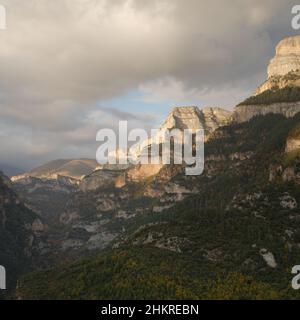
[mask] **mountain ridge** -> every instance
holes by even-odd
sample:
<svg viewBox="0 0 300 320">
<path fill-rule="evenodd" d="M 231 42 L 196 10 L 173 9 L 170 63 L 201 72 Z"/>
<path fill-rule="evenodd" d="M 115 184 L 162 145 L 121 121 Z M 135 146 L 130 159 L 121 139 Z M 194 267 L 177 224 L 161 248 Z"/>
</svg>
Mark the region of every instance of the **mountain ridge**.
<svg viewBox="0 0 300 320">
<path fill-rule="evenodd" d="M 300 184 L 300 99 L 293 97 L 287 87 L 271 89 L 249 98 L 254 104 L 236 106 L 233 113 L 212 109 L 201 110 L 196 107 L 174 108 L 160 128 L 203 129 L 210 131 L 205 143 L 205 165 L 203 174 L 199 176 L 185 176 L 184 165 L 170 165 L 153 168 L 137 165 L 122 172 L 97 170 L 84 178 L 84 188 L 62 193 L 62 207 L 54 209 L 56 215 L 54 223 L 50 223 L 42 239 L 39 260 L 44 262 L 48 270 L 35 272 L 22 277 L 16 296 L 22 299 L 103 299 L 108 298 L 133 299 L 204 299 L 208 298 L 229 299 L 299 299 L 299 292 L 292 290 L 290 284 L 292 267 L 298 263 L 300 258 L 300 230 L 299 226 Z M 286 46 L 280 52 L 286 54 Z M 275 101 L 279 97 L 286 101 Z M 146 147 L 153 142 L 147 140 Z M 215 111 L 219 112 L 215 121 Z"/>
<path fill-rule="evenodd" d="M 99 166 L 96 160 L 91 159 L 87 159 L 81 158 L 83 159 L 61 159 L 53 160 L 32 170 L 21 175 L 11 177 L 12 181 L 16 181 L 23 178 L 27 177 L 46 178 L 54 178 L 59 175 L 76 179 L 81 179 L 81 177 L 91 173 Z"/>
</svg>

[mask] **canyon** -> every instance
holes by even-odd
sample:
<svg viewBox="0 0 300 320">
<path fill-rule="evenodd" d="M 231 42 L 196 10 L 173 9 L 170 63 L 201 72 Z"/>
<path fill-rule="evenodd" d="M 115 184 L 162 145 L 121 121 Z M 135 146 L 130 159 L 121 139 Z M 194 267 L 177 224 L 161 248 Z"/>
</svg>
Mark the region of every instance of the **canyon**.
<svg viewBox="0 0 300 320">
<path fill-rule="evenodd" d="M 95 161 L 86 159 L 57 160 L 24 174 L 9 179 L 3 175 L 0 181 L 2 189 L 0 216 L 4 225 L 13 215 L 7 213 L 7 205 L 11 203 L 10 211 L 19 210 L 26 220 L 19 218 L 17 225 L 25 236 L 21 243 L 22 259 L 31 261 L 30 270 L 47 268 L 47 272 L 41 271 L 21 277 L 16 295 L 20 299 L 33 298 L 153 298 L 152 291 L 156 298 L 204 298 L 221 291 L 216 279 L 225 273 L 228 287 L 233 283 L 245 289 L 240 296 L 265 297 L 297 296 L 298 292 L 290 292 L 285 282 L 288 278 L 287 269 L 300 258 L 299 195 L 300 101 L 295 94 L 295 101 L 282 101 L 281 90 L 298 88 L 298 64 L 300 53 L 299 37 L 283 39 L 278 46 L 268 69 L 268 81 L 258 91 L 231 111 L 218 107 L 199 108 L 195 106 L 174 107 L 159 129 L 203 129 L 205 133 L 205 169 L 201 176 L 188 176 L 184 174 L 185 165 L 136 165 L 128 167 L 112 166 L 98 166 Z M 136 288 L 136 274 L 147 290 Z M 141 148 L 148 148 L 154 142 L 150 139 L 144 142 Z M 92 280 L 93 286 L 87 287 Z"/>
</svg>

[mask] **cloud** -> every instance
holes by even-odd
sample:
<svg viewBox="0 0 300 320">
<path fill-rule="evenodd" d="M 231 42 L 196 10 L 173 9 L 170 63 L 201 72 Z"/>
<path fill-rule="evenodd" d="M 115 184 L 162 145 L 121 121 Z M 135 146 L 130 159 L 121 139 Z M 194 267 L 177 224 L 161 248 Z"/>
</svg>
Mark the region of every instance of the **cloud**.
<svg viewBox="0 0 300 320">
<path fill-rule="evenodd" d="M 176 0 L 29 0 L 0 0 L 7 10 L 7 30 L 0 32 L 0 131 L 0 162 L 8 161 L 34 163 L 63 156 L 94 155 L 94 134 L 100 123 L 95 115 L 102 114 L 101 125 L 114 126 L 117 117 L 124 117 L 142 126 L 150 126 L 152 119 L 149 113 L 139 116 L 111 108 L 104 102 L 123 95 L 130 91 L 139 89 L 144 96 L 142 100 L 149 103 L 158 101 L 175 104 L 188 103 L 231 106 L 254 89 L 265 76 L 267 62 L 274 53 L 274 46 L 282 37 L 293 33 L 290 26 L 292 1 L 271 0 L 219 1 Z"/>
<path fill-rule="evenodd" d="M 233 86 L 225 84 L 217 89 L 212 87 L 192 88 L 189 88 L 185 86 L 184 82 L 171 77 L 167 77 L 140 85 L 139 88 L 141 95 L 140 101 L 150 104 L 155 104 L 164 102 L 168 102 L 171 106 L 178 105 L 184 105 L 186 106 L 193 105 L 205 107 L 206 106 L 216 106 L 226 108 L 230 110 L 245 97 L 251 94 L 251 90 L 248 86 L 243 87 L 245 81 L 241 81 L 240 85 Z"/>
<path fill-rule="evenodd" d="M 156 117 L 154 115 L 150 115 L 134 114 L 124 111 L 120 110 L 110 107 L 101 107 L 101 110 L 120 120 L 124 121 L 134 121 L 146 123 L 151 123 L 156 120 Z"/>
</svg>

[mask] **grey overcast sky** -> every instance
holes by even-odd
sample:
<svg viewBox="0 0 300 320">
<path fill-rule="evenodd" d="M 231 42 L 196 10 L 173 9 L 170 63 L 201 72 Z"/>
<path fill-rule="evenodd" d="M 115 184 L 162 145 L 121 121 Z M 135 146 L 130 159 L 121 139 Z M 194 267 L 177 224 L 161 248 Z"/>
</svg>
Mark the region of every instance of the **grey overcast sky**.
<svg viewBox="0 0 300 320">
<path fill-rule="evenodd" d="M 268 61 L 273 56 L 276 44 L 283 38 L 297 33 L 291 28 L 291 9 L 295 1 L 281 0 L 65 0 L 0 0 L 0 4 L 5 6 L 7 13 L 7 29 L 0 32 L 0 164 L 27 169 L 52 159 L 63 158 L 95 157 L 96 147 L 95 136 L 98 129 L 105 127 L 116 127 L 118 120 L 130 120 L 130 127 L 157 127 L 173 105 L 223 106 L 229 109 L 246 97 L 265 79 Z"/>
</svg>

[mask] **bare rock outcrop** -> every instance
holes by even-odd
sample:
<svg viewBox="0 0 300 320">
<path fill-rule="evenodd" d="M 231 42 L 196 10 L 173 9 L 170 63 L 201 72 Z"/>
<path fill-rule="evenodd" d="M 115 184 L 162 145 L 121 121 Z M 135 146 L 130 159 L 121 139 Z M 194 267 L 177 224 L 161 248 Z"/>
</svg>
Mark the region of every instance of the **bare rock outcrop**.
<svg viewBox="0 0 300 320">
<path fill-rule="evenodd" d="M 219 127 L 228 123 L 231 113 L 230 111 L 217 107 L 206 107 L 201 110 L 197 107 L 193 106 L 194 107 L 175 107 L 170 113 L 168 117 L 164 123 L 161 127 L 161 130 L 177 128 L 182 130 L 187 129 L 196 130 L 200 129 L 204 129 L 206 133 L 211 133 Z"/>
<path fill-rule="evenodd" d="M 274 57 L 270 62 L 268 68 L 268 79 L 256 90 L 255 95 L 263 93 L 264 91 L 276 89 L 282 89 L 286 87 L 300 87 L 300 36 L 294 36 L 286 38 L 279 42 L 276 48 L 276 53 Z"/>
<path fill-rule="evenodd" d="M 236 107 L 232 115 L 232 121 L 240 123 L 240 122 L 244 122 L 248 121 L 255 116 L 266 115 L 270 113 L 277 114 L 281 114 L 288 118 L 296 115 L 300 110 L 300 100 L 299 102 L 285 103 L 276 103 L 269 105 L 241 105 Z"/>
<path fill-rule="evenodd" d="M 289 101 L 296 101 L 294 102 L 284 102 L 284 100 L 271 101 L 267 104 L 262 104 L 266 102 L 266 97 L 260 101 L 259 97 L 255 97 L 269 90 L 273 92 L 286 88 L 296 88 L 300 87 L 300 36 L 294 36 L 283 39 L 278 45 L 277 44 L 275 57 L 270 62 L 268 68 L 268 79 L 257 89 L 252 98 L 256 98 L 255 103 L 247 101 L 237 106 L 234 111 L 231 120 L 234 122 L 244 122 L 249 120 L 255 116 L 264 115 L 271 113 L 284 115 L 286 117 L 292 117 L 300 111 L 300 102 L 295 99 Z"/>
<path fill-rule="evenodd" d="M 300 137 L 292 137 L 287 139 L 285 151 L 288 153 L 293 151 L 296 150 L 300 150 Z"/>
<path fill-rule="evenodd" d="M 200 109 L 195 106 L 188 106 L 184 107 L 176 107 L 172 109 L 164 123 L 161 126 L 156 136 L 149 139 L 145 141 L 143 141 L 136 152 L 137 158 L 138 158 L 143 154 L 147 154 L 151 147 L 149 146 L 164 142 L 164 133 L 169 130 L 178 129 L 182 131 L 186 129 L 194 131 L 194 132 L 200 129 L 204 130 L 205 136 L 205 140 L 207 140 L 212 132 L 214 132 L 218 127 L 223 126 L 229 123 L 231 116 L 232 112 L 218 107 L 207 107 Z"/>
<path fill-rule="evenodd" d="M 116 180 L 121 173 L 121 171 L 117 170 L 113 170 L 99 169 L 101 170 L 97 170 L 90 174 L 86 176 L 80 181 L 79 186 L 80 190 L 84 192 L 92 191 L 97 189 L 101 187 L 114 187 L 115 183 Z"/>
<path fill-rule="evenodd" d="M 273 76 L 281 76 L 285 75 L 291 71 L 294 71 L 300 69 L 300 36 L 294 36 L 283 39 L 277 46 L 276 49 L 276 54 L 274 58 L 270 62 L 268 69 L 268 78 L 271 78 Z"/>
<path fill-rule="evenodd" d="M 291 71 L 285 75 L 281 76 L 276 75 L 269 78 L 259 87 L 257 89 L 254 95 L 258 95 L 268 90 L 275 90 L 282 89 L 288 87 L 300 87 L 300 70 L 295 70 L 297 71 Z"/>
<path fill-rule="evenodd" d="M 146 179 L 159 173 L 159 172 L 163 166 L 162 164 L 140 164 L 136 166 L 128 171 L 126 177 L 128 181 L 133 181 L 137 182 Z"/>
</svg>

